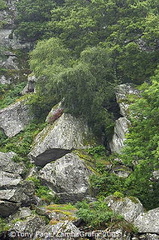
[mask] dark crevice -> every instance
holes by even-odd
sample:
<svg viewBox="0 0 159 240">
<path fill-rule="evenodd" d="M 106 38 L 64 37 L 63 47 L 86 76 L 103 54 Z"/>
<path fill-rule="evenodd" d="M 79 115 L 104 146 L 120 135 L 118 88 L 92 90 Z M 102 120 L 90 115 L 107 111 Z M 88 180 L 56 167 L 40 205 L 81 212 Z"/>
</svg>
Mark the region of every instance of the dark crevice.
<svg viewBox="0 0 159 240">
<path fill-rule="evenodd" d="M 32 157 L 35 163 L 35 165 L 43 167 L 47 164 L 58 159 L 71 152 L 72 152 L 73 149 L 69 150 L 57 148 L 53 148 L 55 149 L 49 149 L 45 151 L 45 152 L 41 154 L 37 157 Z"/>
</svg>

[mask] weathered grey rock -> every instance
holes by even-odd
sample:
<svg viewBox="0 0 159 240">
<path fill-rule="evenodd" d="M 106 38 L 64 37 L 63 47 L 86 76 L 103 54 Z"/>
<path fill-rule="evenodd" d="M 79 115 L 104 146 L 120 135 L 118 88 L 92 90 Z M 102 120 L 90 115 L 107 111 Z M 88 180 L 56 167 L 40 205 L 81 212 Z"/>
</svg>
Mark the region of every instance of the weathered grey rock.
<svg viewBox="0 0 159 240">
<path fill-rule="evenodd" d="M 17 201 L 15 202 L 20 202 L 21 204 L 21 206 L 30 206 L 30 204 L 36 204 L 35 189 L 34 183 L 31 181 L 23 181 L 17 186 L 15 194 L 12 198 L 12 200 Z"/>
<path fill-rule="evenodd" d="M 12 32 L 12 30 L 10 29 L 0 29 L 0 45 L 5 47 L 9 47 L 10 45 L 10 38 L 9 37 Z"/>
<path fill-rule="evenodd" d="M 72 222 L 68 221 L 63 221 L 65 222 L 60 222 L 55 225 L 50 226 L 48 225 L 44 228 L 36 232 L 36 236 L 37 238 L 40 237 L 44 239 L 49 239 L 47 238 L 51 237 L 56 240 L 57 239 L 61 238 L 62 239 L 70 239 L 72 236 L 72 239 L 75 239 L 79 237 L 81 233 L 80 231 Z"/>
<path fill-rule="evenodd" d="M 135 95 L 139 97 L 140 95 L 140 91 L 134 88 L 132 85 L 128 84 L 122 84 L 118 86 L 116 90 L 116 98 L 120 108 L 120 112 L 122 116 L 127 117 L 128 115 L 128 109 L 130 105 L 129 96 Z"/>
<path fill-rule="evenodd" d="M 28 43 L 21 43 L 19 39 L 12 33 L 12 29 L 0 29 L 0 45 L 8 48 L 17 49 L 27 49 L 25 48 L 30 49 L 31 47 L 31 43 L 27 42 Z"/>
<path fill-rule="evenodd" d="M 23 208 L 19 208 L 17 212 L 11 216 L 9 217 L 9 221 L 16 219 L 26 219 L 26 218 L 31 216 L 32 214 L 32 212 L 30 208 L 28 207 L 21 207 Z"/>
<path fill-rule="evenodd" d="M 30 112 L 29 107 L 25 102 L 24 99 L 23 101 L 19 101 L 1 110 L 0 111 L 0 128 L 2 128 L 7 136 L 9 137 L 13 137 L 14 136 L 24 129 L 25 127 L 33 118 Z"/>
<path fill-rule="evenodd" d="M 0 167 L 1 171 L 12 173 L 14 173 L 18 174 L 23 175 L 26 170 L 26 169 L 23 163 L 17 163 L 12 160 L 16 155 L 16 153 L 12 152 L 8 152 L 6 153 L 0 152 Z"/>
<path fill-rule="evenodd" d="M 159 208 L 157 208 L 152 210 L 151 210 L 145 213 L 141 213 L 134 221 L 134 225 L 138 228 L 139 233 L 154 233 L 159 234 Z"/>
<path fill-rule="evenodd" d="M 16 186 L 17 186 L 18 182 L 19 184 L 22 179 L 19 174 L 13 173 L 15 174 L 11 173 L 5 172 L 4 171 L 0 171 L 0 189 L 9 188 Z"/>
<path fill-rule="evenodd" d="M 112 167 L 111 172 L 117 175 L 117 176 L 125 178 L 129 176 L 132 171 L 131 169 L 123 165 L 117 165 L 119 166 L 114 166 Z"/>
<path fill-rule="evenodd" d="M 0 216 L 5 217 L 9 216 L 11 214 L 15 213 L 16 210 L 21 206 L 29 206 L 32 204 L 36 204 L 35 192 L 35 188 L 34 184 L 30 181 L 22 181 L 15 187 L 13 188 L 15 189 L 0 190 Z"/>
<path fill-rule="evenodd" d="M 122 149 L 124 145 L 125 138 L 126 138 L 125 136 L 128 131 L 128 129 L 130 125 L 130 121 L 125 117 L 120 117 L 122 118 L 117 119 L 115 123 L 114 132 L 113 138 L 112 139 L 110 143 L 109 144 L 110 148 L 112 153 L 118 153 L 120 154 Z"/>
<path fill-rule="evenodd" d="M 153 173 L 153 177 L 155 180 L 159 180 L 159 170 L 155 170 Z"/>
<path fill-rule="evenodd" d="M 50 124 L 43 129 L 37 136 L 35 139 L 31 152 L 29 153 L 29 157 L 36 165 L 43 166 L 50 162 L 59 158 L 70 152 L 75 149 L 82 149 L 90 147 L 95 141 L 92 134 L 89 130 L 87 125 L 81 120 L 74 117 L 69 114 L 63 113 L 60 118 L 57 119 L 52 125 Z"/>
<path fill-rule="evenodd" d="M 144 240 L 159 240 L 159 235 L 155 234 L 151 234 L 147 233 L 149 234 L 141 235 L 139 239 Z"/>
<path fill-rule="evenodd" d="M 6 76 L 2 75 L 1 77 L 0 75 L 0 84 L 10 84 L 11 82 L 11 78 L 9 77 L 8 79 Z"/>
<path fill-rule="evenodd" d="M 28 217 L 24 220 L 17 221 L 14 225 L 10 230 L 11 231 L 16 233 L 15 237 L 19 239 L 33 239 L 36 233 L 39 229 L 40 228 L 45 226 L 46 225 L 44 219 L 40 217 L 35 215 L 35 216 Z"/>
<path fill-rule="evenodd" d="M 0 200 L 0 216 L 3 217 L 7 217 L 12 214 L 16 212 L 16 211 L 20 205 L 17 203 L 11 202 L 4 200 L 6 201 Z"/>
<path fill-rule="evenodd" d="M 35 83 L 37 82 L 37 78 L 33 75 L 29 76 L 28 75 L 28 80 L 27 84 L 22 91 L 21 94 L 24 95 L 28 93 L 34 92 L 35 93 L 36 92 L 35 87 Z"/>
<path fill-rule="evenodd" d="M 14 56 L 10 56 L 4 61 L 0 61 L 0 64 L 2 68 L 10 69 L 15 70 L 19 70 L 17 63 L 17 58 Z"/>
<path fill-rule="evenodd" d="M 13 197 L 16 191 L 17 190 L 12 189 L 10 190 L 0 190 L 0 216 L 4 217 L 8 217 L 11 214 L 15 213 L 15 212 L 18 208 L 19 206 L 20 208 L 20 203 L 14 201 L 14 199 L 12 202 L 12 197 Z"/>
<path fill-rule="evenodd" d="M 60 201 L 63 202 L 76 202 L 82 200 L 85 196 L 89 195 L 89 184 L 88 179 L 91 173 L 91 171 L 87 169 L 87 168 L 84 163 L 78 156 L 73 153 L 69 153 L 60 159 L 56 160 L 56 162 L 50 163 L 45 166 L 39 173 L 39 178 L 44 182 L 60 197 Z"/>
<path fill-rule="evenodd" d="M 127 197 L 123 198 L 116 198 L 113 196 L 108 196 L 105 200 L 110 208 L 115 212 L 119 214 L 124 217 L 125 220 L 129 222 L 133 222 L 140 214 L 144 212 L 144 210 L 143 206 L 140 201 L 136 198 L 133 198 L 133 200 Z"/>
</svg>

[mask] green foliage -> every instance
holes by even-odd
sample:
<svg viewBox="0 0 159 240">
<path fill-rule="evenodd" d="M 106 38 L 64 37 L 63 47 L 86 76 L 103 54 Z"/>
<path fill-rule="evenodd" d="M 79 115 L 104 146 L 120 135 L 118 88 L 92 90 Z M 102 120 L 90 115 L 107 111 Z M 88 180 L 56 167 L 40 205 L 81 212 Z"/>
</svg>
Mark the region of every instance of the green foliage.
<svg viewBox="0 0 159 240">
<path fill-rule="evenodd" d="M 1 217 L 0 218 L 0 233 L 4 232 L 8 230 L 9 230 L 9 225 L 8 227 L 7 223 L 6 219 L 5 219 Z"/>
<path fill-rule="evenodd" d="M 0 87 L 1 99 L 0 105 L 0 109 L 4 108 L 13 103 L 19 98 L 20 98 L 21 94 L 21 92 L 25 86 L 27 84 L 24 82 L 20 82 L 22 83 L 19 83 L 15 85 L 2 85 L 1 83 Z"/>
<path fill-rule="evenodd" d="M 40 180 L 36 177 L 30 177 L 26 179 L 29 181 L 33 181 L 35 185 L 36 188 L 35 192 L 37 196 L 48 203 L 48 204 L 53 201 L 56 201 L 56 197 L 55 197 L 47 186 L 42 185 Z"/>
<path fill-rule="evenodd" d="M 87 149 L 87 153 L 93 157 L 93 158 L 97 159 L 103 157 L 105 157 L 106 153 L 106 150 L 104 146 L 102 145 L 97 146 L 92 148 Z"/>
<path fill-rule="evenodd" d="M 76 116 L 81 116 L 85 118 L 90 126 L 92 126 L 96 134 L 107 133 L 108 137 L 111 133 L 113 128 L 112 116 L 108 113 L 107 108 L 110 104 L 111 101 L 114 96 L 114 86 L 116 85 L 116 81 L 111 61 L 111 54 L 109 50 L 98 47 L 96 48 L 89 48 L 82 52 L 79 61 L 74 61 L 70 56 L 70 51 L 64 47 L 61 41 L 56 38 L 51 38 L 51 39 L 39 42 L 36 48 L 32 51 L 31 56 L 30 65 L 35 74 L 39 78 L 37 92 L 38 90 L 38 95 L 37 99 L 46 99 L 40 96 L 47 96 L 47 102 L 54 103 L 63 100 L 63 104 L 66 110 Z"/>
<path fill-rule="evenodd" d="M 89 204 L 85 201 L 77 203 L 76 205 L 77 209 L 78 207 L 77 216 L 85 221 L 89 226 L 94 227 L 104 227 L 109 226 L 110 222 L 117 222 L 122 220 L 123 218 L 120 216 L 116 214 L 111 210 L 109 208 L 105 202 L 104 203 L 104 199 L 99 199 L 98 201 L 94 202 L 93 202 Z"/>
<path fill-rule="evenodd" d="M 158 159 L 159 153 L 158 147 L 159 139 L 159 126 L 158 122 L 159 112 L 158 108 L 159 104 L 159 72 L 157 69 L 156 73 L 152 79 L 152 85 L 145 85 L 141 88 L 145 88 L 142 94 L 142 97 L 137 100 L 131 107 L 131 118 L 132 126 L 127 137 L 126 146 L 123 153 L 123 159 L 126 164 L 134 168 L 133 172 L 126 181 L 126 183 L 129 194 L 140 198 L 140 200 L 144 203 L 146 207 L 151 208 L 156 206 L 157 208 L 159 202 L 158 201 L 159 197 L 157 187 L 159 184 L 158 182 L 154 180 L 152 174 L 154 170 L 159 169 Z"/>
<path fill-rule="evenodd" d="M 5 1 L 4 0 L 0 0 L 0 11 L 5 10 L 7 7 L 7 5 Z"/>
<path fill-rule="evenodd" d="M 19 162 L 23 161 L 27 166 L 27 167 L 31 167 L 30 161 L 29 160 L 27 156 L 31 149 L 31 145 L 35 136 L 36 136 L 38 132 L 42 130 L 44 126 L 44 124 L 39 124 L 39 125 L 32 123 L 25 128 L 24 131 L 11 138 L 8 138 L 4 137 L 0 144 L 0 151 L 5 152 L 12 151 L 18 154 L 12 159 L 17 162 Z"/>
<path fill-rule="evenodd" d="M 55 6 L 55 1 L 50 0 L 46 1 L 40 0 L 30 1 L 32 0 L 22 0 L 17 2 L 17 7 L 18 13 L 16 21 L 17 26 L 15 32 L 16 34 L 20 35 L 21 39 L 21 40 L 30 41 L 34 41 L 42 37 L 47 31 L 48 33 L 47 27 L 47 23 L 51 18 L 51 11 Z M 24 12 L 24 8 L 25 10 L 25 15 Z"/>
<path fill-rule="evenodd" d="M 114 197 L 119 198 L 123 198 L 124 196 L 121 192 L 117 191 L 115 193 L 114 191 L 114 195 L 113 193 Z"/>
<path fill-rule="evenodd" d="M 126 188 L 125 187 L 125 179 L 118 176 L 112 173 L 110 173 L 105 170 L 104 172 L 100 166 L 101 173 L 97 175 L 94 174 L 90 176 L 90 181 L 92 193 L 93 193 L 98 196 L 107 196 L 113 194 L 115 193 L 113 192 L 120 192 L 125 195 Z"/>
</svg>

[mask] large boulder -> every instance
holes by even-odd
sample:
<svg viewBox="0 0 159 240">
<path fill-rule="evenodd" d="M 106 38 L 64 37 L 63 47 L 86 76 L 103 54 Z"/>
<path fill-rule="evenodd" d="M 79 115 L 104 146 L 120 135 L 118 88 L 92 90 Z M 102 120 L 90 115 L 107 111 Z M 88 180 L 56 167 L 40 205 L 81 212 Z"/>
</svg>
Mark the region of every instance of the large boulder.
<svg viewBox="0 0 159 240">
<path fill-rule="evenodd" d="M 40 166 L 44 166 L 48 163 L 61 157 L 75 149 L 82 149 L 90 147 L 95 142 L 92 134 L 89 130 L 87 125 L 80 119 L 78 119 L 74 117 L 69 114 L 63 113 L 58 119 L 51 124 L 49 124 L 36 136 L 31 152 L 29 153 L 29 157 L 35 164 Z"/>
<path fill-rule="evenodd" d="M 139 233 L 154 233 L 159 234 L 159 208 L 157 208 L 152 210 L 151 210 L 145 213 L 142 213 L 135 219 L 134 224 L 137 228 Z"/>
<path fill-rule="evenodd" d="M 125 220 L 132 223 L 140 214 L 144 212 L 144 210 L 143 206 L 140 201 L 136 198 L 135 197 L 131 198 L 126 197 L 124 198 L 117 198 L 113 196 L 108 196 L 105 200 L 108 205 L 112 210 L 118 214 L 119 214 L 124 217 Z"/>
<path fill-rule="evenodd" d="M 128 131 L 128 128 L 130 124 L 130 121 L 125 117 L 120 117 L 118 120 L 117 118 L 114 129 L 114 134 L 112 139 L 109 145 L 110 145 L 111 152 L 114 153 L 121 153 L 121 149 L 123 148 L 125 139 L 125 136 Z"/>
<path fill-rule="evenodd" d="M 88 179 L 90 174 L 92 173 L 91 171 L 87 169 L 83 160 L 81 160 L 78 156 L 73 153 L 70 153 L 52 163 L 47 164 L 39 173 L 39 176 L 42 181 L 46 184 L 60 197 L 60 201 L 63 202 L 76 202 L 82 200 L 85 196 L 89 194 L 89 183 Z"/>
<path fill-rule="evenodd" d="M 29 107 L 23 99 L 22 101 L 18 101 L 15 103 L 1 110 L 0 111 L 0 128 L 2 128 L 3 129 L 5 134 L 9 137 L 13 137 L 14 136 L 24 129 L 26 126 L 33 118 L 30 112 Z"/>
</svg>

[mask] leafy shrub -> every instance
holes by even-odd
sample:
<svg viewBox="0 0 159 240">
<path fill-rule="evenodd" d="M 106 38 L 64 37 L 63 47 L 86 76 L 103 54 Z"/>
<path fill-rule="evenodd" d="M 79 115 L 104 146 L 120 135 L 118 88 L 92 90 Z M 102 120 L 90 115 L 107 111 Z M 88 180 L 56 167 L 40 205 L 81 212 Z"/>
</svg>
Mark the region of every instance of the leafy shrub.
<svg viewBox="0 0 159 240">
<path fill-rule="evenodd" d="M 101 196 L 101 195 L 106 196 L 110 195 L 117 191 L 123 193 L 125 193 L 126 190 L 125 185 L 125 179 L 117 176 L 117 175 L 103 171 L 103 173 L 102 174 L 94 175 L 90 176 L 90 181 L 92 192 L 93 193 L 96 195 Z"/>
<path fill-rule="evenodd" d="M 36 193 L 37 196 L 41 198 L 41 199 L 45 201 L 49 204 L 50 202 L 55 201 L 57 200 L 55 196 L 51 193 L 50 189 L 46 186 L 42 185 L 40 180 L 36 177 L 30 177 L 28 178 L 27 179 L 27 180 L 32 181 L 34 182 L 36 189 L 35 193 Z"/>
<path fill-rule="evenodd" d="M 1 217 L 0 218 L 0 233 L 1 233 L 8 230 L 9 228 L 9 226 L 7 226 L 7 223 L 5 219 Z"/>
<path fill-rule="evenodd" d="M 0 10 L 5 10 L 7 7 L 7 5 L 5 1 L 4 0 L 0 0 Z"/>
<path fill-rule="evenodd" d="M 104 227 L 109 225 L 109 223 L 113 221 L 113 222 L 122 220 L 123 218 L 120 216 L 116 214 L 111 210 L 109 208 L 105 202 L 104 203 L 103 199 L 99 199 L 98 201 L 90 203 L 88 203 L 85 201 L 77 203 L 76 206 L 78 209 L 77 216 L 84 220 L 89 226 L 94 227 L 100 227 L 104 226 Z"/>
<path fill-rule="evenodd" d="M 25 86 L 27 84 L 24 82 L 20 82 L 22 83 L 19 83 L 15 85 L 10 86 L 4 85 L 0 85 L 0 92 L 2 95 L 2 99 L 0 103 L 0 109 L 4 108 L 13 103 L 21 96 L 21 92 Z"/>
</svg>

